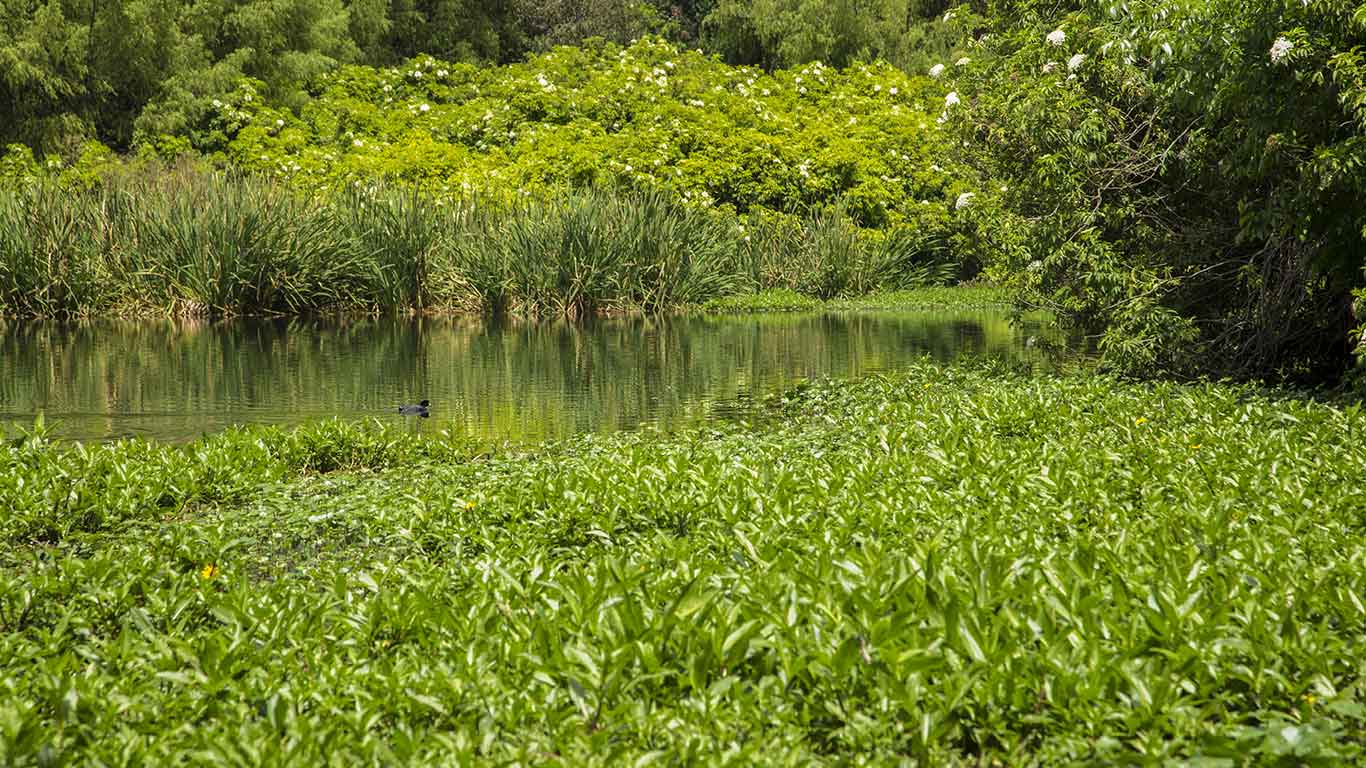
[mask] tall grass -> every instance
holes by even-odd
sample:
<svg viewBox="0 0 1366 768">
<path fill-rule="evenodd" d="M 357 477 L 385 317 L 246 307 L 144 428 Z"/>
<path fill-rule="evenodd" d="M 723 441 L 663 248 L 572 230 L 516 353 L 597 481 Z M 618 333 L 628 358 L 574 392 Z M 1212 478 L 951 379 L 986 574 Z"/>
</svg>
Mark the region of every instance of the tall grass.
<svg viewBox="0 0 1366 768">
<path fill-rule="evenodd" d="M 528 314 L 586 315 L 616 305 L 659 311 L 685 304 L 696 304 L 746 287 L 732 230 L 718 217 L 680 205 L 659 193 L 644 192 L 621 197 L 598 191 L 587 192 L 546 202 L 532 202 L 500 215 L 478 216 L 457 247 L 457 270 L 466 277 L 485 308 L 498 312 L 513 308 Z"/>
<path fill-rule="evenodd" d="M 355 188 L 315 200 L 257 178 L 177 170 L 111 179 L 91 190 L 67 190 L 43 183 L 0 192 L 0 316 L 63 317 L 115 314 L 230 315 L 294 315 L 333 309 L 376 313 L 469 310 L 500 314 L 581 316 L 621 309 L 655 312 L 766 288 L 782 287 L 823 298 L 946 281 L 955 270 L 946 253 L 928 254 L 914 233 L 870 234 L 859 229 L 839 204 L 806 217 L 750 224 L 731 215 L 689 206 L 662 192 L 585 190 L 511 204 L 472 199 L 440 199 L 382 187 Z"/>
<path fill-rule="evenodd" d="M 21 315 L 75 314 L 84 311 L 102 311 L 111 302 L 110 268 L 115 256 L 110 253 L 111 240 L 105 210 L 88 199 L 73 205 L 64 193 L 52 186 L 40 185 L 19 190 L 0 192 L 0 307 L 6 314 Z"/>
<path fill-rule="evenodd" d="M 909 228 L 895 228 L 886 232 L 870 233 L 859 228 L 840 201 L 827 208 L 815 211 L 802 219 L 759 219 L 746 232 L 745 249 L 752 281 L 760 288 L 784 288 L 821 299 L 862 295 L 877 289 L 905 289 L 948 284 L 959 278 L 959 263 L 938 236 Z"/>
</svg>

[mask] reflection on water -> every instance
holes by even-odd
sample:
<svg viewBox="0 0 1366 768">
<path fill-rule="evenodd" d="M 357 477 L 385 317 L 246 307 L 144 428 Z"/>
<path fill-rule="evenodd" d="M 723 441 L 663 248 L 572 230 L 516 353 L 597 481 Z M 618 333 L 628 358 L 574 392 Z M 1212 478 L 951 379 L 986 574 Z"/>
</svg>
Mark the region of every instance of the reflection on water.
<svg viewBox="0 0 1366 768">
<path fill-rule="evenodd" d="M 493 322 L 473 318 L 243 321 L 224 323 L 102 321 L 77 325 L 26 323 L 0 328 L 0 428 L 9 433 L 31 424 L 39 412 L 66 438 L 101 439 L 134 435 L 182 441 L 238 423 L 292 423 L 334 416 L 399 418 L 394 406 L 426 397 L 433 401 L 433 418 L 409 421 L 414 429 L 456 428 L 477 436 L 521 440 L 627 428 L 649 423 L 667 426 L 705 418 L 747 399 L 818 377 L 853 377 L 896 368 L 927 354 L 941 360 L 983 353 L 1042 363 L 1043 354 L 1025 340 L 1054 335 L 1040 323 L 1012 324 L 1003 312 L 962 311 L 601 319 L 588 324 Z"/>
</svg>

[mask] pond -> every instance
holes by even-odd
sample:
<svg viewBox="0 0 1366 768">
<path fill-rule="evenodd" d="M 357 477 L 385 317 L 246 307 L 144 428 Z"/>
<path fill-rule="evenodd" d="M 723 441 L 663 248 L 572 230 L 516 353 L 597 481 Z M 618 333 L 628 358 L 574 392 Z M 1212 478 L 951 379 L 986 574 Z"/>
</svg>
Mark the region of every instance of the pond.
<svg viewBox="0 0 1366 768">
<path fill-rule="evenodd" d="M 859 376 L 895 369 L 921 357 L 998 356 L 1043 367 L 1058 334 L 1042 321 L 1012 321 L 1005 310 L 945 310 L 599 319 L 589 323 L 492 321 L 478 318 L 233 321 L 229 322 L 103 321 L 77 324 L 25 323 L 0 327 L 0 429 L 9 436 L 33 425 L 39 414 L 62 437 L 94 441 L 133 436 L 180 442 L 236 424 L 289 424 L 329 417 L 378 417 L 419 430 L 451 429 L 487 439 L 534 440 L 655 425 L 665 428 L 731 414 L 756 398 L 810 379 Z M 433 401 L 430 419 L 402 418 L 395 406 L 425 398 Z"/>
</svg>

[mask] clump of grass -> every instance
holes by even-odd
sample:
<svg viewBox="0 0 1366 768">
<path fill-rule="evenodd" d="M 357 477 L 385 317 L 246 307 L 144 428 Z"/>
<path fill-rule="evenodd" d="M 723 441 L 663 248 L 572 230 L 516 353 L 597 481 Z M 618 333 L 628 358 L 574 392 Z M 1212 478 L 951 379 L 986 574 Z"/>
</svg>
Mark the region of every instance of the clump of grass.
<svg viewBox="0 0 1366 768">
<path fill-rule="evenodd" d="M 164 306 L 186 301 L 191 309 L 214 314 L 298 314 L 308 310 L 357 305 L 362 295 L 375 293 L 381 286 L 363 279 L 367 263 L 379 268 L 383 263 L 372 253 L 362 255 L 359 243 L 338 226 L 336 208 L 315 206 L 280 187 L 211 175 L 188 177 L 150 189 L 143 186 L 110 189 L 106 194 L 138 196 L 138 205 L 123 208 L 137 217 L 128 225 L 135 233 L 137 247 L 129 253 L 138 259 L 138 274 L 155 277 L 144 282 L 148 291 L 162 290 L 158 303 Z"/>
<path fill-rule="evenodd" d="M 761 289 L 786 288 L 820 300 L 863 295 L 876 290 L 897 290 L 949 284 L 958 280 L 959 267 L 946 245 L 935 235 L 904 227 L 873 233 L 859 228 L 840 200 L 831 205 L 817 210 L 803 219 L 785 218 L 759 218 L 749 226 L 745 247 L 753 286 Z"/>
<path fill-rule="evenodd" d="M 354 300 L 375 311 L 421 311 L 440 300 L 433 294 L 433 282 L 449 276 L 452 239 L 461 230 L 458 214 L 409 189 L 359 188 L 353 186 L 347 189 L 334 205 L 343 230 L 350 238 L 359 260 L 367 273 L 366 290 Z"/>
<path fill-rule="evenodd" d="M 90 315 L 106 311 L 112 300 L 110 263 L 113 256 L 110 226 L 90 204 L 72 204 L 68 194 L 51 184 L 33 184 L 10 190 L 0 190 L 0 308 L 10 314 L 23 316 Z"/>
<path fill-rule="evenodd" d="M 985 284 L 969 284 L 954 286 L 932 286 L 894 290 L 875 290 L 863 295 L 823 301 L 787 288 L 769 289 L 750 294 L 733 295 L 705 302 L 701 307 L 704 311 L 721 314 L 757 312 L 789 312 L 818 310 L 863 310 L 998 309 L 1011 307 L 1011 297 L 1007 290 Z"/>
<path fill-rule="evenodd" d="M 547 201 L 533 200 L 501 213 L 479 215 L 457 245 L 457 269 L 468 278 L 473 293 L 486 312 L 500 313 L 515 310 L 526 314 L 584 316 L 606 309 L 638 307 L 652 313 L 708 299 L 735 289 L 742 279 L 736 270 L 735 245 L 724 224 L 708 214 L 684 206 L 658 192 L 609 193 L 591 191 Z"/>
<path fill-rule="evenodd" d="M 779 312 L 808 311 L 820 308 L 824 305 L 821 301 L 788 288 L 776 288 L 759 291 L 755 293 L 723 297 L 703 303 L 703 310 L 720 314 L 730 314 L 756 312 Z"/>
</svg>

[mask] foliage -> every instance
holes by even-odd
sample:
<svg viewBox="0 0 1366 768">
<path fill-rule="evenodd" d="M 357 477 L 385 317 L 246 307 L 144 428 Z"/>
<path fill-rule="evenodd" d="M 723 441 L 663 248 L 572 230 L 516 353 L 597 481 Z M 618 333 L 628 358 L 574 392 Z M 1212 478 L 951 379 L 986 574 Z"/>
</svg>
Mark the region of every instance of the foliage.
<svg viewBox="0 0 1366 768">
<path fill-rule="evenodd" d="M 874 228 L 941 218 L 957 193 L 955 174 L 928 103 L 942 99 L 930 78 L 911 77 L 883 64 L 838 71 L 821 64 L 769 74 L 747 67 L 732 67 L 657 40 L 642 40 L 628 47 L 559 48 L 521 64 L 495 68 L 466 67 L 422 56 L 395 70 L 348 66 L 318 82 L 318 95 L 297 117 L 244 91 L 220 102 L 217 112 L 192 132 L 203 152 L 220 152 L 237 167 L 285 177 L 308 190 L 384 179 L 441 194 L 480 193 L 503 199 L 550 190 L 601 184 L 669 190 L 689 202 L 747 212 L 759 208 L 799 215 L 842 198 L 859 225 Z"/>
<path fill-rule="evenodd" d="M 0 29 L 0 109 L 8 118 L 0 127 L 0 142 L 20 141 L 49 152 L 70 142 L 90 138 L 127 148 L 139 121 L 153 127 L 152 133 L 170 132 L 197 118 L 218 90 L 230 89 L 242 75 L 262 79 L 273 94 L 293 101 L 304 82 L 341 61 L 354 60 L 356 52 L 347 30 L 348 18 L 340 0 L 302 0 L 205 3 L 139 0 L 53 0 L 41 4 L 7 0 Z"/>
<path fill-rule="evenodd" d="M 1366 637 L 1362 535 L 1363 413 L 1226 386 L 1129 385 L 1098 377 L 1045 378 L 925 364 L 893 377 L 807 386 L 771 401 L 757 422 L 681 431 L 585 437 L 517 453 L 394 452 L 392 470 L 310 474 L 250 485 L 257 433 L 235 433 L 182 449 L 131 444 L 85 448 L 94 458 L 68 466 L 109 466 L 96 499 L 153 498 L 124 490 L 167 481 L 166 457 L 210 453 L 240 492 L 183 507 L 173 517 L 141 504 L 117 525 L 68 532 L 62 547 L 6 547 L 0 567 L 5 746 L 11 761 L 325 763 L 339 755 L 365 763 L 538 762 L 617 764 L 672 756 L 701 763 L 892 762 L 906 758 L 934 765 L 1192 762 L 1356 764 L 1366 744 L 1359 648 Z M 39 504 L 68 448 L 18 447 L 31 463 L 3 473 L 19 505 Z M 358 436 L 340 428 L 323 439 L 342 450 Z"/>
<path fill-rule="evenodd" d="M 1009 308 L 1012 300 L 1008 292 L 999 288 L 981 285 L 957 285 L 952 287 L 930 286 L 904 290 L 880 290 L 863 295 L 822 301 L 786 288 L 770 289 L 747 295 L 729 296 L 707 302 L 703 307 L 706 311 L 723 314 L 761 312 L 805 312 L 822 309 L 835 311 L 877 309 L 895 309 L 899 310 Z"/>
<path fill-rule="evenodd" d="M 154 165 L 143 171 L 119 171 L 92 187 L 41 181 L 0 193 L 0 315 L 19 317 L 89 317 L 103 315 L 296 315 L 320 311 L 421 312 L 429 310 L 471 310 L 499 314 L 583 316 L 611 310 L 663 311 L 762 288 L 787 287 L 827 297 L 951 282 L 957 268 L 945 253 L 915 246 L 904 228 L 882 238 L 860 233 L 841 207 L 806 218 L 782 217 L 780 226 L 756 227 L 730 214 L 682 203 L 662 190 L 592 190 L 502 201 L 486 197 L 444 198 L 375 185 L 312 197 L 270 180 L 209 173 L 190 167 L 166 170 Z"/>
<path fill-rule="evenodd" d="M 838 68 L 881 58 L 892 62 L 909 71 L 923 71 L 937 58 L 947 58 L 958 39 L 946 22 L 939 19 L 949 5 L 951 0 L 759 0 L 753 3 L 740 0 L 721 0 L 703 22 L 705 47 L 732 63 L 763 66 L 768 69 L 797 66 L 814 61 L 824 61 Z"/>
<path fill-rule="evenodd" d="M 0 527 L 0 540 L 12 545 L 24 542 L 59 543 L 77 534 L 115 531 L 128 524 L 153 522 L 183 514 L 187 508 L 219 501 L 240 500 L 263 484 L 307 473 L 380 469 L 417 460 L 473 455 L 475 449 L 456 440 L 422 439 L 394 432 L 377 423 L 325 422 L 287 431 L 274 428 L 230 429 L 186 448 L 135 441 L 90 446 L 54 440 L 41 420 L 36 427 L 0 447 L 0 500 L 9 512 Z"/>
<path fill-rule="evenodd" d="M 0 7 L 0 112 L 10 118 L 0 125 L 0 145 L 20 141 L 43 153 L 61 152 L 92 138 L 122 150 L 166 136 L 183 134 L 212 115 L 211 103 L 233 93 L 243 78 L 253 79 L 272 100 L 297 111 L 307 102 L 305 88 L 318 76 L 348 62 L 389 67 L 419 55 L 489 65 L 519 61 L 528 52 L 604 39 L 620 44 L 657 33 L 679 43 L 713 45 L 737 62 L 724 35 L 735 5 L 704 0 L 250 0 L 195 2 L 186 0 L 6 0 Z M 914 45 L 946 46 L 951 42 L 942 29 L 923 29 L 922 15 L 934 16 L 941 0 L 931 0 L 927 6 L 892 0 L 873 24 L 863 22 L 864 0 L 802 0 L 798 15 L 783 11 L 784 26 L 764 30 L 765 44 L 783 52 L 782 62 L 794 66 L 820 57 L 841 64 L 895 51 L 914 56 Z M 815 38 L 790 23 L 801 18 L 828 21 L 833 26 Z M 709 35 L 701 35 L 703 20 L 713 16 Z"/>
<path fill-rule="evenodd" d="M 981 174 L 1011 190 L 977 207 L 977 234 L 968 241 L 996 266 L 992 273 L 1098 335 L 1108 363 L 1131 372 L 1209 372 L 1316 379 L 1338 376 L 1349 361 L 1349 290 L 1363 281 L 1362 228 L 1361 88 L 1353 52 L 1361 43 L 1362 17 L 1344 2 L 1240 3 L 1222 0 L 1191 0 L 1159 6 L 1097 2 L 1005 5 L 986 21 L 994 29 L 976 64 L 958 71 L 964 105 L 947 113 L 975 149 L 967 153 Z"/>
</svg>

